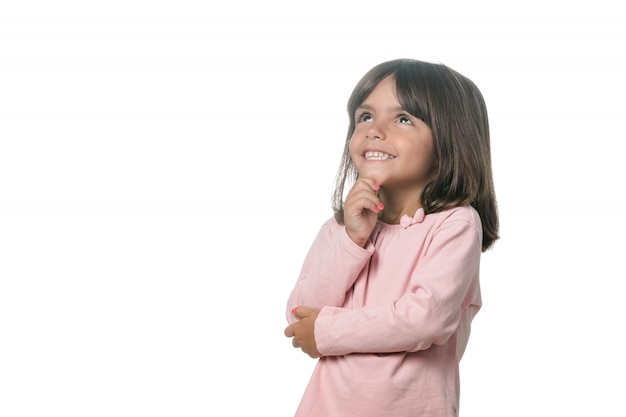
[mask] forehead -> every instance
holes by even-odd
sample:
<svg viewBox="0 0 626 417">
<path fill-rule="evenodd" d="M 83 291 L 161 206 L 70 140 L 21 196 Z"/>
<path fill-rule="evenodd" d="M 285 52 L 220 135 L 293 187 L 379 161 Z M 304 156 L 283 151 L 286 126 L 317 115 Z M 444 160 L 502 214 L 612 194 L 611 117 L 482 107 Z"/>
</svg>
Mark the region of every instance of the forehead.
<svg viewBox="0 0 626 417">
<path fill-rule="evenodd" d="M 395 77 L 389 76 L 379 82 L 371 92 L 358 107 L 370 107 L 378 103 L 385 104 L 388 106 L 392 104 L 396 107 L 402 107 L 398 98 Z"/>
</svg>

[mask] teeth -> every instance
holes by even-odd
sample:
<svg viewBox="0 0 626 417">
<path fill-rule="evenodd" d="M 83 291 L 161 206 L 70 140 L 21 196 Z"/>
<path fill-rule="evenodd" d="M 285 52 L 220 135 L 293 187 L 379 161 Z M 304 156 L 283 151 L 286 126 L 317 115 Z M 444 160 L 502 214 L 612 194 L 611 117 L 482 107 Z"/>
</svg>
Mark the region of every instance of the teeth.
<svg viewBox="0 0 626 417">
<path fill-rule="evenodd" d="M 368 160 L 379 160 L 394 159 L 395 157 L 391 155 L 382 152 L 376 151 L 369 151 L 365 153 L 365 159 Z"/>
</svg>

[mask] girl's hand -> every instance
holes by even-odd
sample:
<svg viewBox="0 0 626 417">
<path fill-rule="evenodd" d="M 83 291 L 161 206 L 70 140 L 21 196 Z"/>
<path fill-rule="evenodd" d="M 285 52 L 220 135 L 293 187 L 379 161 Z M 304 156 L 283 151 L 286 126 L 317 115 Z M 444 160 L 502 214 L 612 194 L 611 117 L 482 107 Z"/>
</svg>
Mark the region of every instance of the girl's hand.
<svg viewBox="0 0 626 417">
<path fill-rule="evenodd" d="M 284 332 L 285 336 L 289 337 L 293 337 L 292 343 L 295 348 L 300 348 L 312 358 L 318 358 L 322 356 L 320 352 L 318 351 L 314 332 L 314 327 L 315 321 L 321 310 L 303 306 L 300 306 L 292 310 L 293 314 L 301 320 L 287 327 Z"/>
<path fill-rule="evenodd" d="M 378 214 L 384 207 L 377 194 L 380 187 L 374 180 L 367 178 L 359 178 L 348 194 L 344 203 L 344 218 L 345 228 L 348 235 L 357 245 L 364 247 L 372 232 L 378 218 Z"/>
</svg>

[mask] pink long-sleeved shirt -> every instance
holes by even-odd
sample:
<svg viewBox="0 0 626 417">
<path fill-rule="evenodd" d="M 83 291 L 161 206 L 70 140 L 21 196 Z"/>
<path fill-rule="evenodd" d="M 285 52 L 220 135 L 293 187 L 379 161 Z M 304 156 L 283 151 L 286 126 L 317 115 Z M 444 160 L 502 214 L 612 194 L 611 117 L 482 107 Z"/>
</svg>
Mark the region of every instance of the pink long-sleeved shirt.
<svg viewBox="0 0 626 417">
<path fill-rule="evenodd" d="M 374 417 L 457 416 L 459 404 L 459 363 L 468 341 L 471 321 L 481 306 L 479 279 L 482 231 L 479 215 L 472 207 L 464 206 L 425 216 L 420 208 L 413 218 L 404 215 L 400 224 L 392 225 L 378 222 L 364 248 L 358 246 L 348 237 L 344 227 L 332 219 L 323 225 L 305 259 L 300 276 L 289 298 L 287 309 L 287 321 L 293 324 L 297 319 L 290 313 L 293 307 L 304 305 L 322 309 L 315 323 L 315 336 L 318 349 L 323 356 L 318 362 L 296 413 L 296 417 Z"/>
</svg>

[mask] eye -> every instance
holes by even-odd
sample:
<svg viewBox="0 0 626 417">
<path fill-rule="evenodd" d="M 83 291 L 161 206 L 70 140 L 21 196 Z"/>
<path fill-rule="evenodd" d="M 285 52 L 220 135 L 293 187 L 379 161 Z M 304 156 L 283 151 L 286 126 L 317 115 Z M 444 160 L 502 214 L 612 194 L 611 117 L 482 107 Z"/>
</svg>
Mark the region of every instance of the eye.
<svg viewBox="0 0 626 417">
<path fill-rule="evenodd" d="M 401 115 L 398 117 L 398 121 L 402 124 L 413 124 L 410 118 L 405 115 Z"/>
<path fill-rule="evenodd" d="M 367 122 L 371 121 L 372 117 L 370 113 L 364 112 L 362 113 L 357 114 L 356 121 L 358 123 L 363 122 Z"/>
</svg>

